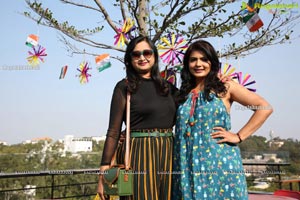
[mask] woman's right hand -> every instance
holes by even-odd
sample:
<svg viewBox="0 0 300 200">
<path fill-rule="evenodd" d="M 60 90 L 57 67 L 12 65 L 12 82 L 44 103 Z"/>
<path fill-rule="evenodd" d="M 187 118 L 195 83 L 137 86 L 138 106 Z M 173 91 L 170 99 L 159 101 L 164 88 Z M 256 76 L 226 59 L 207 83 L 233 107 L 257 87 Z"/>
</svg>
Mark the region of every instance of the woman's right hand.
<svg viewBox="0 0 300 200">
<path fill-rule="evenodd" d="M 99 181 L 98 182 L 97 192 L 99 195 L 101 200 L 105 200 L 106 199 L 104 195 L 103 180 L 103 173 L 106 173 L 104 172 L 110 168 L 110 166 L 108 165 L 104 165 L 106 166 L 101 166 L 100 169 Z"/>
</svg>

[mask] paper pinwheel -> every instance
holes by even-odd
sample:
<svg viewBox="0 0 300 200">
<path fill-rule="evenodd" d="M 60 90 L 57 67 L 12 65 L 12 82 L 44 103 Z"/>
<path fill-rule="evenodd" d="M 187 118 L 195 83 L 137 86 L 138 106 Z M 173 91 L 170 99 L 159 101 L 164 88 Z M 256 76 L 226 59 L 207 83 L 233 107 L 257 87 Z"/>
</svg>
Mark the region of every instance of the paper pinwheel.
<svg viewBox="0 0 300 200">
<path fill-rule="evenodd" d="M 184 51 L 186 50 L 188 46 L 185 41 L 184 38 L 177 34 L 177 35 L 169 33 L 167 37 L 165 37 L 161 38 L 161 42 L 163 43 L 158 45 L 158 50 L 160 50 L 160 57 L 164 63 L 171 64 L 173 67 L 175 64 L 182 63 L 182 59 L 184 55 Z"/>
<path fill-rule="evenodd" d="M 247 74 L 243 77 L 242 72 L 238 72 L 237 74 L 236 72 L 236 76 L 237 82 L 245 87 L 249 90 L 255 92 L 256 92 L 256 89 L 252 88 L 249 88 L 248 86 L 253 84 L 257 82 L 255 80 L 248 82 L 249 78 L 250 80 L 251 75 Z"/>
<path fill-rule="evenodd" d="M 64 79 L 65 76 L 67 71 L 68 67 L 66 64 L 65 66 L 61 68 L 61 71 L 59 79 Z"/>
<path fill-rule="evenodd" d="M 161 73 L 160 73 L 162 77 L 172 84 L 175 85 L 176 85 L 176 72 L 174 68 L 171 68 L 161 71 Z"/>
<path fill-rule="evenodd" d="M 29 51 L 28 50 L 29 56 L 27 58 L 29 64 L 33 66 L 35 66 L 39 64 L 41 60 L 43 63 L 44 61 L 43 57 L 47 56 L 47 54 L 45 52 L 46 49 L 40 45 L 36 46 L 38 47 L 31 47 L 33 48 L 33 52 Z"/>
<path fill-rule="evenodd" d="M 38 44 L 39 37 L 37 35 L 31 34 L 27 37 L 27 39 L 25 44 L 30 47 L 37 46 Z"/>
<path fill-rule="evenodd" d="M 88 78 L 92 75 L 87 72 L 92 68 L 90 68 L 88 67 L 88 63 L 84 61 L 81 63 L 80 64 L 79 68 L 76 69 L 81 73 L 78 75 L 77 75 L 79 78 L 81 84 L 83 84 L 88 83 L 89 79 Z"/>
<path fill-rule="evenodd" d="M 237 74 L 234 72 L 236 68 L 232 67 L 232 65 L 227 63 L 223 65 L 222 64 L 221 62 L 221 67 L 219 73 L 220 73 L 225 76 L 232 77 L 233 77 Z"/>
<path fill-rule="evenodd" d="M 95 59 L 95 60 L 97 67 L 98 71 L 100 72 L 110 67 L 111 67 L 110 58 L 109 54 L 102 54 L 98 56 Z"/>
<path fill-rule="evenodd" d="M 114 36 L 115 40 L 114 45 L 120 46 L 120 43 L 123 47 L 125 45 L 125 41 L 130 39 L 130 32 L 136 29 L 135 24 L 134 26 L 134 21 L 131 21 L 133 20 L 129 18 L 124 21 L 124 24 L 122 28 L 118 28 L 118 33 Z"/>
</svg>

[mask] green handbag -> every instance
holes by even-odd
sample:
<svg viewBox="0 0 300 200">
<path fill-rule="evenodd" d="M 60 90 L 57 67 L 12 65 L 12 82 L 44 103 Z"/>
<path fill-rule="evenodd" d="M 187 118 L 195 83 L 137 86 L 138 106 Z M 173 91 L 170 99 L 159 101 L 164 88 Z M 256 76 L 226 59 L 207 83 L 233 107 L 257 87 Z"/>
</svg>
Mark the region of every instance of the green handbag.
<svg viewBox="0 0 300 200">
<path fill-rule="evenodd" d="M 125 196 L 129 196 L 133 194 L 133 174 L 131 170 L 127 170 L 123 167 L 114 166 L 108 170 L 103 174 L 103 178 L 104 194 L 109 195 Z"/>
<path fill-rule="evenodd" d="M 128 196 L 132 195 L 133 193 L 133 173 L 130 167 L 129 157 L 130 139 L 130 96 L 129 92 L 127 92 L 127 96 L 126 117 L 126 130 L 125 157 L 124 161 L 125 165 L 111 165 L 110 169 L 106 170 L 104 174 L 103 175 L 103 184 L 104 194 L 107 195 Z M 116 155 L 116 151 L 114 156 L 115 157 Z M 113 163 L 114 159 L 112 159 Z"/>
</svg>

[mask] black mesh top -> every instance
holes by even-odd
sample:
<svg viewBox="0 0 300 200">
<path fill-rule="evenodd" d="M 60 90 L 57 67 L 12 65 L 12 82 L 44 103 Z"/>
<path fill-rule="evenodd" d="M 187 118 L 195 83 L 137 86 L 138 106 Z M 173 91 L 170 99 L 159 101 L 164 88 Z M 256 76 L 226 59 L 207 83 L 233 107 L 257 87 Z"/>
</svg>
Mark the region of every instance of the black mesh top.
<svg viewBox="0 0 300 200">
<path fill-rule="evenodd" d="M 131 130 L 138 129 L 152 129 L 157 128 L 163 129 L 172 128 L 174 124 L 175 120 L 176 112 L 176 106 L 174 98 L 175 94 L 177 90 L 173 85 L 169 84 L 170 88 L 168 96 L 163 96 L 158 93 L 156 89 L 154 81 L 151 79 L 142 79 L 138 89 L 136 93 L 131 94 L 131 103 L 130 120 Z M 126 123 L 126 87 L 127 89 L 125 78 L 117 83 L 114 89 L 111 103 L 110 114 L 109 126 L 106 137 L 102 158 L 101 165 L 109 165 L 117 145 L 123 122 Z"/>
</svg>

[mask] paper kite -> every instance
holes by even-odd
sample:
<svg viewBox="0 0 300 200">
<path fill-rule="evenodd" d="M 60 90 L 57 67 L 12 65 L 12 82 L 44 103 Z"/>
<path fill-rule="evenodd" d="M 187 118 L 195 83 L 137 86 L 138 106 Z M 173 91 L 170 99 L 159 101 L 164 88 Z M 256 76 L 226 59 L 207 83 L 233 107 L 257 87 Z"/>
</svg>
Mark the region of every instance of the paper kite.
<svg viewBox="0 0 300 200">
<path fill-rule="evenodd" d="M 165 37 L 161 38 L 161 40 L 162 44 L 159 44 L 158 47 L 160 57 L 164 63 L 170 64 L 173 66 L 179 63 L 182 63 L 183 55 L 184 57 L 184 52 L 187 48 L 188 46 L 185 41 L 184 38 L 177 34 L 177 35 L 169 33 L 167 37 Z"/>
<path fill-rule="evenodd" d="M 257 82 L 256 81 L 252 81 L 248 82 L 246 82 L 250 79 L 251 75 L 247 74 L 243 77 L 242 74 L 242 72 L 238 72 L 237 74 L 236 72 L 236 76 L 237 82 L 245 87 L 249 90 L 253 92 L 256 92 L 256 89 L 252 88 L 249 88 L 248 86 L 253 84 Z"/>
<path fill-rule="evenodd" d="M 263 23 L 258 14 L 259 13 L 259 9 L 261 6 L 262 0 L 249 0 L 247 4 L 244 3 L 242 6 L 242 10 L 241 14 L 243 22 L 245 23 L 250 32 L 254 32 L 256 31 L 263 26 Z"/>
<path fill-rule="evenodd" d="M 256 31 L 263 26 L 263 22 L 262 21 L 258 15 L 257 13 L 251 13 L 247 15 L 248 16 L 243 17 L 243 22 L 247 24 L 246 25 L 250 32 L 254 32 Z"/>
<path fill-rule="evenodd" d="M 259 13 L 260 8 L 262 4 L 262 0 L 248 0 L 247 7 L 247 8 L 250 12 L 254 12 Z"/>
<path fill-rule="evenodd" d="M 109 54 L 102 54 L 98 56 L 95 59 L 95 60 L 97 67 L 98 71 L 100 72 L 110 67 L 111 67 L 110 58 Z"/>
<path fill-rule="evenodd" d="M 120 46 L 120 43 L 123 47 L 125 45 L 125 41 L 131 39 L 130 36 L 130 32 L 135 30 L 136 28 L 134 24 L 134 20 L 133 22 L 132 19 L 129 18 L 124 21 L 124 24 L 122 28 L 118 28 L 118 33 L 114 36 L 115 40 L 114 45 Z"/>
<path fill-rule="evenodd" d="M 27 37 L 27 39 L 25 44 L 30 47 L 37 46 L 38 44 L 39 37 L 37 35 L 31 34 Z"/>
<path fill-rule="evenodd" d="M 87 72 L 92 68 L 90 68 L 88 67 L 88 63 L 84 61 L 85 62 L 80 63 L 79 69 L 78 67 L 77 69 L 80 73 L 81 74 L 77 75 L 79 78 L 81 84 L 83 84 L 88 83 L 89 79 L 88 78 L 92 75 Z"/>
<path fill-rule="evenodd" d="M 35 66 L 39 64 L 41 62 L 39 61 L 44 62 L 43 56 L 44 57 L 48 55 L 45 52 L 46 49 L 40 45 L 37 45 L 37 47 L 31 47 L 33 48 L 33 52 L 29 51 L 28 50 L 29 56 L 27 58 L 29 64 L 33 66 Z"/>
<path fill-rule="evenodd" d="M 61 68 L 61 71 L 59 79 L 64 79 L 65 76 L 67 71 L 68 67 L 66 64 L 65 66 Z"/>
</svg>

